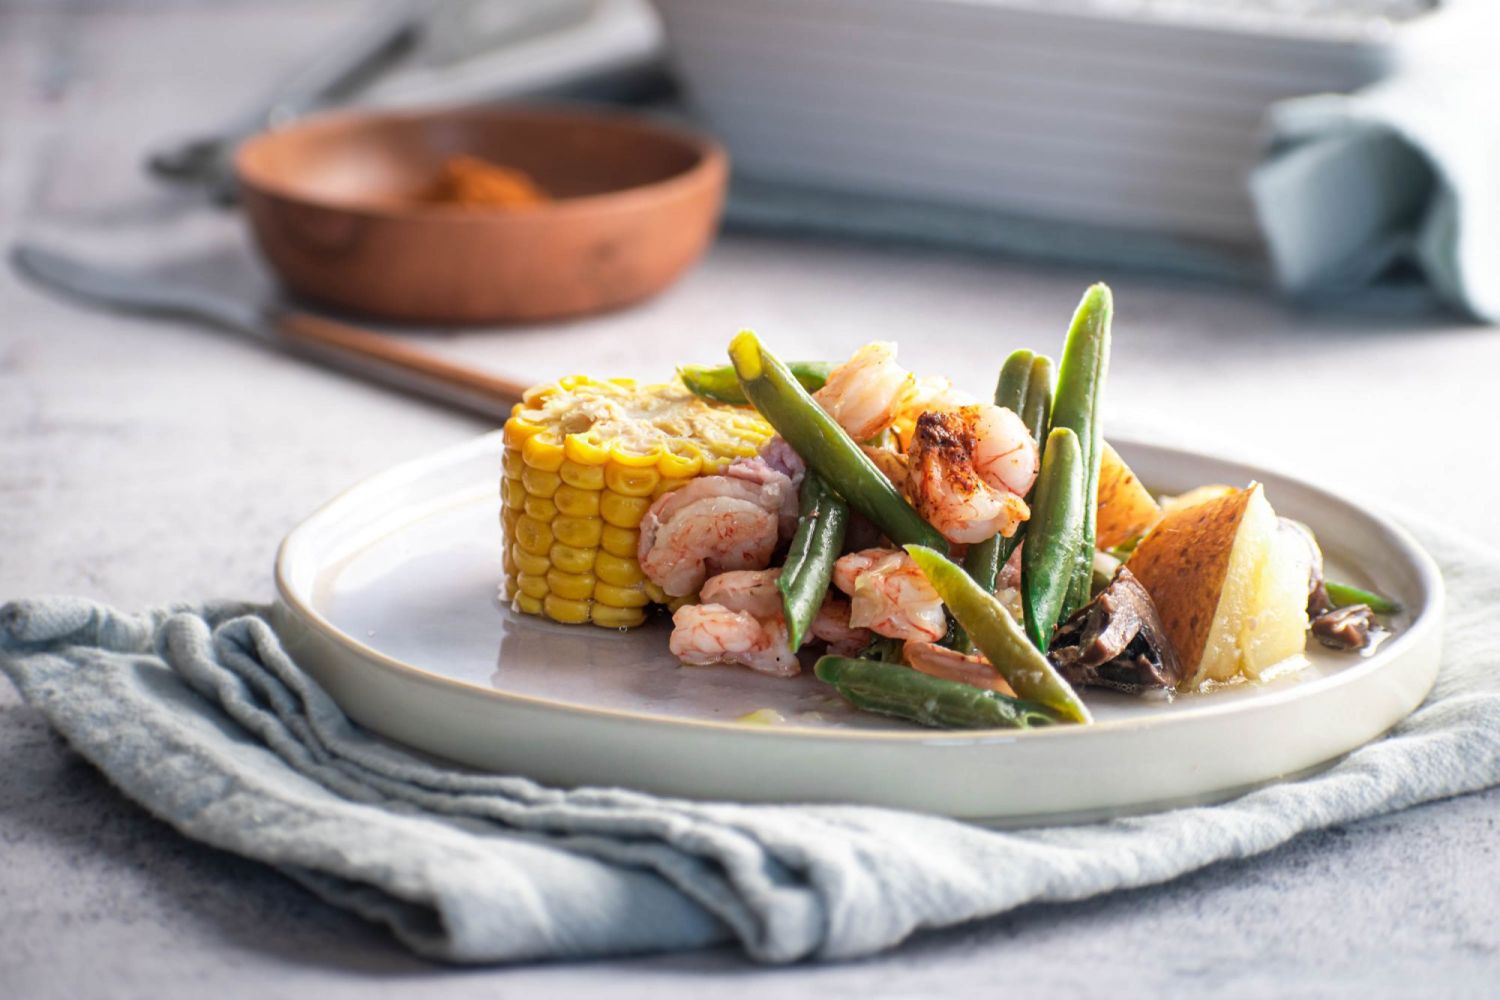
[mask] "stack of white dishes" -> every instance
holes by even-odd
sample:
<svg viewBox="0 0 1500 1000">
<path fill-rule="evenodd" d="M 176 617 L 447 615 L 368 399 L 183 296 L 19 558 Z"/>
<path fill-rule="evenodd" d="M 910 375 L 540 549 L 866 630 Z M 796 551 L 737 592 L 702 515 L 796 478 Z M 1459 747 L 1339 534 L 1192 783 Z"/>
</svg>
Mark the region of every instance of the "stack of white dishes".
<svg viewBox="0 0 1500 1000">
<path fill-rule="evenodd" d="M 1245 178 L 1260 154 L 1261 124 L 1267 106 L 1286 97 L 1358 89 L 1410 59 L 1429 58 L 1439 47 L 1447 12 L 1420 0 L 844 0 L 658 0 L 676 70 L 698 115 L 727 143 L 740 177 L 882 196 L 1247 248 L 1260 244 Z"/>
</svg>

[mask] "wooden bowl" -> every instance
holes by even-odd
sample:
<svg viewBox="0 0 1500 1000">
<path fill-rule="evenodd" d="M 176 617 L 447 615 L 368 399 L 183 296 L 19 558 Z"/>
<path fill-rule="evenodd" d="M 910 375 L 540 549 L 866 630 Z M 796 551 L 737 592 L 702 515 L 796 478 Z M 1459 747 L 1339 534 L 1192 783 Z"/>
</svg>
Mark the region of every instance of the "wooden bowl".
<svg viewBox="0 0 1500 1000">
<path fill-rule="evenodd" d="M 235 155 L 243 203 L 260 248 L 285 285 L 300 296 L 342 309 L 398 321 L 456 323 L 544 320 L 611 309 L 645 298 L 667 286 L 704 253 L 715 234 L 727 178 L 727 159 L 720 147 L 709 139 L 621 114 L 510 106 L 403 113 L 356 113 L 314 118 L 248 139 Z M 555 199 L 532 207 L 489 209 L 433 202 L 429 194 L 446 161 L 463 153 L 525 172 Z"/>
</svg>

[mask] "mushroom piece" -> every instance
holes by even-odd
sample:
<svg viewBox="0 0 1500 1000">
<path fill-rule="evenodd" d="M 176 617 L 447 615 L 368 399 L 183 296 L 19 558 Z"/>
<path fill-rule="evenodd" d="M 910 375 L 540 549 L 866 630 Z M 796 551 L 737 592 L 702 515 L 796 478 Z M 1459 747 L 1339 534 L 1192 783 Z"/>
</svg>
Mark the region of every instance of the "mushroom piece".
<svg viewBox="0 0 1500 1000">
<path fill-rule="evenodd" d="M 1175 687 L 1184 677 L 1181 664 L 1165 633 L 1156 608 L 1148 592 L 1127 568 L 1122 567 L 1110 583 L 1091 601 L 1060 626 L 1049 649 L 1048 658 L 1071 684 L 1106 687 L 1131 693 L 1154 689 Z"/>
<path fill-rule="evenodd" d="M 1309 578 L 1307 611 L 1313 636 L 1324 646 L 1344 651 L 1360 650 L 1368 644 L 1372 629 L 1375 625 L 1372 609 L 1362 604 L 1339 608 L 1334 605 L 1325 586 L 1324 557 L 1314 535 L 1308 527 L 1299 522 L 1284 517 L 1280 519 L 1282 529 L 1292 531 L 1305 541 L 1312 556 Z"/>
<path fill-rule="evenodd" d="M 1332 608 L 1312 619 L 1311 632 L 1324 646 L 1345 651 L 1362 649 L 1368 644 L 1374 624 L 1372 609 L 1364 603 L 1337 608 Z"/>
</svg>

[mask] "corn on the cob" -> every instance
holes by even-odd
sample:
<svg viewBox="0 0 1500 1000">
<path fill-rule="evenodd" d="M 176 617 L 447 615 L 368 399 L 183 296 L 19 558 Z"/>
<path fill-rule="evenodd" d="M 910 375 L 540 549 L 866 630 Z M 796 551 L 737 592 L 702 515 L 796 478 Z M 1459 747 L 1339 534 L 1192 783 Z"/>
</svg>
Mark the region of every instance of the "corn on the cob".
<svg viewBox="0 0 1500 1000">
<path fill-rule="evenodd" d="M 501 516 L 504 532 L 505 597 L 517 612 L 546 616 L 560 622 L 627 628 L 643 623 L 650 603 L 668 603 L 668 596 L 644 577 L 637 561 L 638 524 L 654 499 L 698 476 L 717 473 L 734 459 L 754 454 L 774 432 L 753 410 L 710 403 L 693 395 L 679 383 L 641 386 L 631 379 L 598 380 L 574 375 L 530 390 L 505 424 Z"/>
</svg>

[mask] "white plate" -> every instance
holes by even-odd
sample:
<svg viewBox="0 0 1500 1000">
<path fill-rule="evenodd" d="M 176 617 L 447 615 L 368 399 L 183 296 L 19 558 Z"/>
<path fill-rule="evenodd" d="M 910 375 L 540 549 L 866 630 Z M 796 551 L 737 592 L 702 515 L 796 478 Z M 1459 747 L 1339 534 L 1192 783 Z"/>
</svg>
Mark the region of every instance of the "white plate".
<svg viewBox="0 0 1500 1000">
<path fill-rule="evenodd" d="M 286 537 L 277 560 L 277 627 L 294 654 L 355 720 L 387 737 L 460 762 L 564 785 L 619 785 L 672 795 L 733 800 L 858 802 L 916 809 L 998 823 L 1078 819 L 1215 799 L 1322 764 L 1378 736 L 1412 710 L 1429 691 L 1438 668 L 1442 585 L 1435 563 L 1401 529 L 1327 492 L 1271 472 L 1168 448 L 1115 442 L 1140 476 L 1155 488 L 1170 492 L 1209 482 L 1262 481 L 1277 511 L 1312 525 L 1339 576 L 1378 587 L 1404 603 L 1394 636 L 1369 658 L 1312 649 L 1310 668 L 1274 683 L 1161 701 L 1088 691 L 1097 724 L 1026 731 L 939 732 L 854 712 L 808 673 L 789 681 L 734 667 L 684 668 L 670 658 L 661 624 L 628 633 L 558 625 L 512 614 L 497 602 L 502 557 L 498 510 L 501 442 L 498 432 L 388 471 L 354 488 L 318 511 Z M 761 727 L 733 721 L 759 707 L 779 710 L 787 724 Z"/>
</svg>

